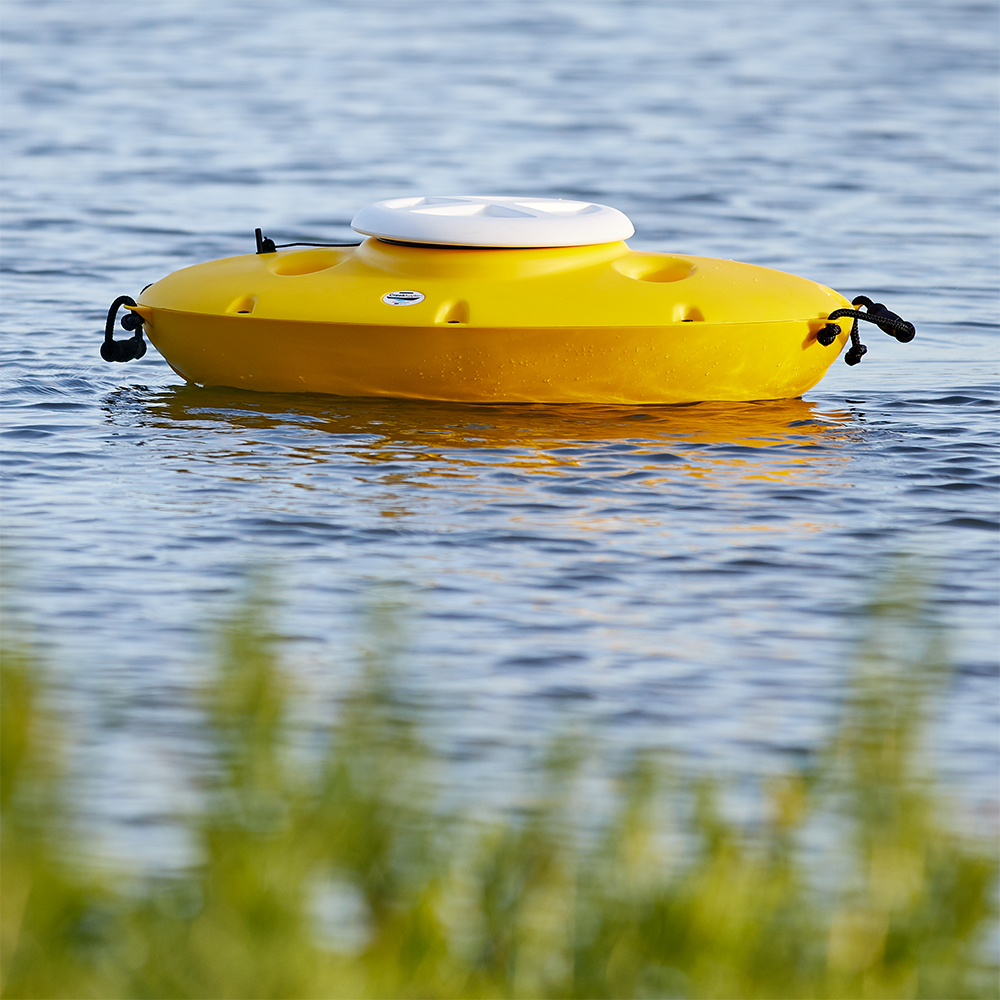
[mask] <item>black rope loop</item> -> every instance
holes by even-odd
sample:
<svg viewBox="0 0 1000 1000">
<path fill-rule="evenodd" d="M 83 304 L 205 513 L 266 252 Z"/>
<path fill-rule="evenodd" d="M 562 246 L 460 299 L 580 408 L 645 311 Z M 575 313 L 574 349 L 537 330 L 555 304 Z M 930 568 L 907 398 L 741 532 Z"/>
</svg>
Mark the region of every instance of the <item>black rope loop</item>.
<svg viewBox="0 0 1000 1000">
<path fill-rule="evenodd" d="M 148 347 L 143 338 L 143 317 L 135 312 L 129 311 L 122 317 L 121 324 L 124 329 L 134 331 L 133 336 L 125 341 L 114 341 L 114 325 L 119 308 L 124 305 L 133 307 L 138 304 L 128 295 L 117 297 L 109 309 L 105 329 L 105 338 L 100 350 L 101 357 L 107 362 L 125 362 L 143 357 Z"/>
<path fill-rule="evenodd" d="M 916 332 L 914 325 L 887 309 L 884 304 L 875 302 L 866 296 L 861 295 L 852 299 L 852 306 L 864 306 L 866 310 L 841 308 L 833 311 L 827 316 L 828 321 L 849 317 L 853 319 L 850 335 L 851 346 L 844 356 L 844 362 L 850 366 L 857 365 L 868 350 L 861 342 L 858 332 L 858 321 L 863 320 L 875 324 L 886 334 L 892 336 L 901 343 L 907 343 L 913 340 Z M 823 346 L 831 346 L 841 332 L 840 326 L 832 322 L 829 323 L 816 333 L 816 340 Z"/>
<path fill-rule="evenodd" d="M 861 295 L 852 300 L 853 305 L 863 305 L 867 311 L 863 312 L 859 310 L 840 309 L 833 311 L 827 319 L 831 320 L 848 316 L 874 323 L 885 333 L 893 337 L 903 344 L 914 340 L 916 330 L 914 326 L 886 308 L 884 304 L 874 302 L 868 297 Z"/>
</svg>

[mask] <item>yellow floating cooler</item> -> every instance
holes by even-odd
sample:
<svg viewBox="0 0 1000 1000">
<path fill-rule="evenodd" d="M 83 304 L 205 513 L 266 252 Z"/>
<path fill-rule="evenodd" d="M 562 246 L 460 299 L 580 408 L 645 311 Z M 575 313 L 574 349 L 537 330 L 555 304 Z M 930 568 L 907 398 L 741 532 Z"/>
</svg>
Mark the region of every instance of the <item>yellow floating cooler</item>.
<svg viewBox="0 0 1000 1000">
<path fill-rule="evenodd" d="M 369 237 L 359 245 L 277 246 L 257 233 L 257 252 L 184 268 L 146 287 L 135 301 L 123 295 L 110 311 L 101 356 L 120 362 L 142 355 L 144 332 L 178 375 L 192 383 L 267 391 L 329 393 L 344 396 L 384 396 L 468 402 L 590 402 L 612 404 L 680 403 L 713 400 L 741 401 L 798 397 L 818 382 L 849 339 L 854 342 L 845 359 L 855 364 L 866 350 L 857 337 L 857 319 L 870 320 L 901 341 L 913 339 L 913 326 L 862 295 L 850 303 L 842 294 L 810 280 L 746 263 L 684 255 L 632 251 L 624 241 L 635 232 L 627 216 L 608 206 L 558 199 L 460 196 L 395 199 L 368 206 L 355 216 L 351 227 Z M 123 304 L 131 340 L 113 340 L 114 319 Z"/>
</svg>

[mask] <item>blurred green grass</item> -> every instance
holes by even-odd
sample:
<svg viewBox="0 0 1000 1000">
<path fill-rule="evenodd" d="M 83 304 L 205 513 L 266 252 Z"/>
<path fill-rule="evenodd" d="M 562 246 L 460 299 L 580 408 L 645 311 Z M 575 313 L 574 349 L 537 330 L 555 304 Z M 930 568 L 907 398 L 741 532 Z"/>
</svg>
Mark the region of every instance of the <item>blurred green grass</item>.
<svg viewBox="0 0 1000 1000">
<path fill-rule="evenodd" d="M 584 738 L 553 742 L 539 793 L 514 816 L 485 821 L 469 806 L 443 807 L 438 790 L 449 787 L 421 736 L 427 720 L 406 693 L 391 656 L 368 653 L 362 675 L 343 695 L 327 747 L 314 768 L 293 753 L 295 697 L 258 592 L 219 631 L 219 649 L 202 702 L 213 755 L 203 809 L 186 818 L 197 862 L 176 874 L 151 876 L 99 866 L 77 850 L 68 765 L 73 753 L 50 706 L 51 677 L 26 640 L 5 633 L 2 667 L 0 989 L 3 997 L 194 998 L 423 997 L 949 998 L 997 997 L 996 932 L 997 856 L 993 845 L 955 828 L 952 806 L 929 776 L 924 752 L 926 720 L 949 679 L 937 631 L 929 627 L 920 589 L 903 572 L 887 584 L 869 608 L 839 725 L 810 762 L 763 783 L 762 822 L 736 823 L 719 804 L 725 780 L 708 781 L 642 753 L 617 777 L 602 827 L 580 833 L 579 780 Z M 394 627 L 392 614 L 376 610 L 368 626 L 374 648 Z"/>
</svg>

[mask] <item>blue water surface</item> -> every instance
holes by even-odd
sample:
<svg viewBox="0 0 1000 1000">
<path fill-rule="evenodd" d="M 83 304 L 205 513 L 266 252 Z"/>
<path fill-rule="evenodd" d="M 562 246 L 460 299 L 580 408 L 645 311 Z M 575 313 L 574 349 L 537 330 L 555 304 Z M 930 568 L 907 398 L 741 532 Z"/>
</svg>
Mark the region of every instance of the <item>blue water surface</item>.
<svg viewBox="0 0 1000 1000">
<path fill-rule="evenodd" d="M 997 4 L 944 2 L 708 3 L 539 0 L 294 0 L 263 2 L 5 0 L 3 7 L 3 512 L 18 605 L 55 664 L 86 745 L 79 762 L 81 797 L 116 850 L 170 853 L 169 814 L 187 805 L 201 747 L 192 693 L 204 671 L 205 625 L 231 605 L 248 566 L 269 568 L 297 682 L 322 700 L 337 689 L 365 630 L 357 610 L 378 599 L 407 607 L 409 665 L 438 712 L 435 738 L 471 787 L 508 788 L 551 732 L 589 720 L 606 746 L 668 745 L 711 768 L 766 771 L 816 745 L 835 718 L 861 610 L 894 554 L 915 554 L 934 583 L 933 612 L 949 626 L 955 671 L 936 716 L 938 768 L 975 815 L 995 814 L 998 770 L 997 464 L 998 249 Z M 487 406 L 257 394 L 184 385 L 154 350 L 131 365 L 106 365 L 97 355 L 107 303 L 185 265 L 251 250 L 255 225 L 279 240 L 347 240 L 352 213 L 374 199 L 428 193 L 530 194 L 591 199 L 623 209 L 637 225 L 632 247 L 725 257 L 781 268 L 888 304 L 919 328 L 910 346 L 866 329 L 869 354 L 857 369 L 838 364 L 803 400 L 685 407 Z"/>
</svg>

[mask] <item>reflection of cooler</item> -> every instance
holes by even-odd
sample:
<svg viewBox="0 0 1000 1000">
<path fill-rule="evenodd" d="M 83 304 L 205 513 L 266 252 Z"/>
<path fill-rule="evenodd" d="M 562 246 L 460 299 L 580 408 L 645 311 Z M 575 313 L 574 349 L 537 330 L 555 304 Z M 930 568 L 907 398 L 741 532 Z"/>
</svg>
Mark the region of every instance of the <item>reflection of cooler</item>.
<svg viewBox="0 0 1000 1000">
<path fill-rule="evenodd" d="M 222 427 L 253 431 L 305 421 L 314 433 L 305 450 L 311 460 L 322 462 L 339 451 L 345 434 L 357 443 L 352 455 L 364 463 L 392 463 L 405 451 L 414 483 L 451 483 L 447 476 L 488 463 L 494 471 L 555 474 L 572 471 L 576 456 L 564 454 L 587 442 L 624 442 L 628 469 L 646 473 L 640 490 L 676 479 L 678 474 L 706 478 L 709 486 L 726 487 L 737 478 L 768 479 L 788 485 L 829 487 L 829 476 L 850 460 L 852 413 L 829 410 L 803 398 L 742 403 L 722 402 L 683 406 L 613 406 L 582 404 L 532 407 L 529 420 L 520 405 L 497 405 L 477 414 L 478 405 L 428 401 L 406 402 L 383 398 L 351 399 L 333 407 L 328 396 L 306 394 L 295 396 L 258 394 L 241 406 L 228 389 L 211 390 L 185 386 L 159 396 L 155 411 L 170 421 L 210 419 Z M 823 446 L 803 461 L 803 445 Z"/>
<path fill-rule="evenodd" d="M 359 246 L 278 247 L 258 234 L 258 253 L 185 268 L 147 287 L 129 309 L 145 319 L 145 332 L 178 374 L 191 382 L 259 389 L 482 402 L 498 401 L 656 403 L 796 397 L 818 381 L 847 340 L 854 317 L 867 318 L 838 293 L 814 282 L 769 269 L 723 260 L 633 251 L 622 241 L 635 231 L 625 214 L 607 206 L 557 199 L 458 196 L 394 199 L 365 207 L 351 225 L 369 238 Z M 883 310 L 879 321 L 904 322 Z"/>
</svg>

